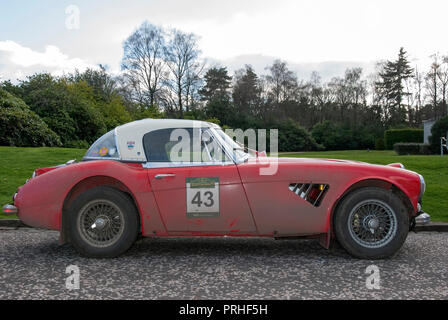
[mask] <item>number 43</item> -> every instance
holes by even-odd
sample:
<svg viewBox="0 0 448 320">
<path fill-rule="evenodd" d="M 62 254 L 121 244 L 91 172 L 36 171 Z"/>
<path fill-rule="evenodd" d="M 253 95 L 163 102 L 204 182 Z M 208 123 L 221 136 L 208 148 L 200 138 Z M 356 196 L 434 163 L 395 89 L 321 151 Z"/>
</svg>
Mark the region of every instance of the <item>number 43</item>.
<svg viewBox="0 0 448 320">
<path fill-rule="evenodd" d="M 191 203 L 200 207 L 201 207 L 203 203 L 206 207 L 211 207 L 214 205 L 213 194 L 211 191 L 208 191 L 204 192 L 203 196 L 206 197 L 206 201 L 204 203 L 201 199 L 201 193 L 199 190 L 194 196 L 191 202 Z"/>
</svg>

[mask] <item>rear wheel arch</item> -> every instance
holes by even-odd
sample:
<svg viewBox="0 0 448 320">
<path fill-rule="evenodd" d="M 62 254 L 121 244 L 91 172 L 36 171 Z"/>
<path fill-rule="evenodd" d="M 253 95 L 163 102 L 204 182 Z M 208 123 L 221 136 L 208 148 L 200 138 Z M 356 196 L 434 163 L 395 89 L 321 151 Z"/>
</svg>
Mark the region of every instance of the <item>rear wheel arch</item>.
<svg viewBox="0 0 448 320">
<path fill-rule="evenodd" d="M 115 178 L 108 176 L 91 176 L 80 181 L 71 188 L 64 200 L 61 215 L 60 242 L 64 243 L 68 241 L 67 222 L 66 215 L 71 204 L 77 197 L 86 191 L 95 187 L 101 186 L 105 187 L 109 187 L 120 191 L 128 197 L 131 202 L 134 206 L 139 216 L 139 228 L 141 233 L 141 213 L 137 204 L 137 202 L 133 194 L 129 188 L 123 183 L 119 180 Z"/>
<path fill-rule="evenodd" d="M 400 188 L 393 184 L 387 181 L 379 179 L 365 179 L 367 180 L 362 180 L 355 183 L 348 188 L 336 202 L 333 206 L 331 211 L 330 220 L 330 228 L 329 232 L 334 236 L 334 218 L 339 206 L 346 197 L 353 192 L 362 188 L 371 187 L 375 187 L 387 190 L 389 190 L 400 198 L 403 203 L 407 209 L 410 218 L 414 213 L 414 209 L 412 203 L 408 197 Z"/>
</svg>

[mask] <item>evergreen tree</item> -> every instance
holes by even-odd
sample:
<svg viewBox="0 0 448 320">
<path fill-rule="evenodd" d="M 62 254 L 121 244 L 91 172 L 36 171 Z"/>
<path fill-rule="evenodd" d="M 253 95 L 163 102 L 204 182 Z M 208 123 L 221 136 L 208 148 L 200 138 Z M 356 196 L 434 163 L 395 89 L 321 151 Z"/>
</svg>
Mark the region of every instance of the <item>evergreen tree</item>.
<svg viewBox="0 0 448 320">
<path fill-rule="evenodd" d="M 202 96 L 202 100 L 208 102 L 212 100 L 219 99 L 229 99 L 229 91 L 231 84 L 232 78 L 228 75 L 228 71 L 225 67 L 217 68 L 216 67 L 208 70 L 204 76 L 205 84 L 203 88 L 198 92 Z"/>
<path fill-rule="evenodd" d="M 217 68 L 216 67 L 208 70 L 204 76 L 205 84 L 203 88 L 199 92 L 202 101 L 206 102 L 205 109 L 206 116 L 210 118 L 216 118 L 220 120 L 222 124 L 228 125 L 230 123 L 233 116 L 233 107 L 231 103 L 229 90 L 231 85 L 232 78 L 228 75 L 228 71 L 225 67 Z"/>
<path fill-rule="evenodd" d="M 384 97 L 387 102 L 388 112 L 388 121 L 390 125 L 399 125 L 406 122 L 406 110 L 403 105 L 403 98 L 411 94 L 406 91 L 404 85 L 405 81 L 413 76 L 414 71 L 409 62 L 406 55 L 407 54 L 404 48 L 400 48 L 397 61 L 387 61 L 384 66 L 380 74 L 381 81 L 377 84 Z"/>
<path fill-rule="evenodd" d="M 261 90 L 259 82 L 259 78 L 250 65 L 246 65 L 244 69 L 237 71 L 235 77 L 235 83 L 233 87 L 233 99 L 237 112 L 245 116 L 256 116 L 259 112 L 261 100 Z"/>
</svg>

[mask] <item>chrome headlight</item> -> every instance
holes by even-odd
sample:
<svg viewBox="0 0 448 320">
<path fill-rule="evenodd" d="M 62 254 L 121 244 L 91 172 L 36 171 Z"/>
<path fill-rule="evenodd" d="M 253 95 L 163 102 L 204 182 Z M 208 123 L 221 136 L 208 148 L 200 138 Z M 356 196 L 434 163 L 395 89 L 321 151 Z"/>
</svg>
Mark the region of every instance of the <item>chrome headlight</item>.
<svg viewBox="0 0 448 320">
<path fill-rule="evenodd" d="M 420 182 L 420 193 L 419 200 L 421 200 L 426 190 L 426 184 L 424 179 L 422 175 L 419 174 Z"/>
</svg>

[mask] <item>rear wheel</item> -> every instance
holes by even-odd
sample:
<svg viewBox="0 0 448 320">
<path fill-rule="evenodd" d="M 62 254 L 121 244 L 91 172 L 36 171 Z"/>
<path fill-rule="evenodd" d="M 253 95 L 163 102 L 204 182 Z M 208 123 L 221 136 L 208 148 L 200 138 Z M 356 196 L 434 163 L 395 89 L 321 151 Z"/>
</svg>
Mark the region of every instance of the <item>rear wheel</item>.
<svg viewBox="0 0 448 320">
<path fill-rule="evenodd" d="M 113 188 L 107 187 L 97 187 L 88 190 L 77 197 L 71 206 L 68 214 L 68 229 L 70 241 L 77 250 L 85 256 L 98 258 L 115 257 L 127 251 L 135 241 L 138 233 L 138 215 L 134 205 L 124 193 Z"/>
<path fill-rule="evenodd" d="M 336 237 L 340 244 L 351 254 L 359 258 L 370 259 L 380 259 L 392 256 L 401 248 L 407 236 L 409 228 L 409 216 L 405 206 L 401 200 L 392 192 L 384 189 L 373 187 L 367 187 L 355 191 L 349 194 L 342 202 L 339 206 L 334 219 L 334 226 Z"/>
</svg>

